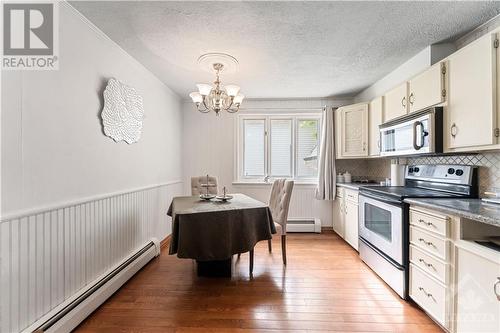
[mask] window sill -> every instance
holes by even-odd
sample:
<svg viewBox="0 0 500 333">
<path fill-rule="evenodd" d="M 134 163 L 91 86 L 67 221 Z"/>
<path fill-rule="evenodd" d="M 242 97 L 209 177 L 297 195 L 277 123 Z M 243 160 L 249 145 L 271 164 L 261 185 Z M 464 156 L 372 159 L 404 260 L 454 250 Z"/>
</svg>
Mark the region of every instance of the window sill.
<svg viewBox="0 0 500 333">
<path fill-rule="evenodd" d="M 273 183 L 272 182 L 256 181 L 234 181 L 233 180 L 232 185 L 237 186 L 256 186 L 254 185 L 261 186 L 272 185 Z M 317 182 L 309 181 L 300 181 L 295 180 L 293 185 L 306 186 L 317 186 L 318 184 Z"/>
</svg>

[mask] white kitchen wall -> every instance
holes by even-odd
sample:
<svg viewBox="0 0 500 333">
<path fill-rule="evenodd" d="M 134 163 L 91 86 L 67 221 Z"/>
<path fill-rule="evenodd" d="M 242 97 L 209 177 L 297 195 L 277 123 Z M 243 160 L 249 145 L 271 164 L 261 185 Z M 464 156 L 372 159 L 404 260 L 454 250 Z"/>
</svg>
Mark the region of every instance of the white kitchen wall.
<svg viewBox="0 0 500 333">
<path fill-rule="evenodd" d="M 234 185 L 236 164 L 235 160 L 236 126 L 236 114 L 222 113 L 219 118 L 213 113 L 203 114 L 197 111 L 192 102 L 184 102 L 183 107 L 183 181 L 186 194 L 190 193 L 190 177 L 209 174 L 219 177 L 219 187 L 226 186 L 229 191 L 244 193 L 267 202 L 271 185 Z M 244 110 L 240 113 L 271 112 L 279 113 L 308 112 L 320 112 L 320 108 L 325 105 L 338 106 L 352 103 L 351 99 L 341 100 L 317 99 L 300 99 L 296 100 L 245 100 L 243 104 Z M 332 207 L 330 201 L 319 201 L 314 198 L 315 185 L 295 185 L 290 208 L 289 217 L 295 218 L 316 217 L 321 219 L 323 226 L 332 226 Z M 317 111 L 306 110 L 317 107 Z"/>
<path fill-rule="evenodd" d="M 144 67 L 66 3 L 60 3 L 60 62 L 58 71 L 3 71 L 2 76 L 1 191 L 1 212 L 2 216 L 36 208 L 62 205 L 66 203 L 158 184 L 180 182 L 182 173 L 181 160 L 182 115 L 180 98 Z M 100 115 L 103 105 L 102 94 L 108 79 L 113 77 L 133 87 L 143 96 L 145 115 L 142 137 L 139 142 L 129 145 L 123 142 L 117 143 L 103 134 Z M 165 216 L 161 221 L 157 221 L 157 236 L 160 240 L 171 231 Z"/>
</svg>

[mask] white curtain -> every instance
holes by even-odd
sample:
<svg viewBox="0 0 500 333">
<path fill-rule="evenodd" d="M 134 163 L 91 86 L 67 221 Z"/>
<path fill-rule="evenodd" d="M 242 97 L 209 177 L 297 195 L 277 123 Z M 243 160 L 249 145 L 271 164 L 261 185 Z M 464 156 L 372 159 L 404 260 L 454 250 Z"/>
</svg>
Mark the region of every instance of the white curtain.
<svg viewBox="0 0 500 333">
<path fill-rule="evenodd" d="M 322 120 L 322 124 L 319 162 L 318 166 L 319 180 L 315 195 L 318 200 L 334 200 L 336 192 L 336 177 L 335 160 L 334 129 L 334 109 L 326 106 L 323 111 Z"/>
</svg>

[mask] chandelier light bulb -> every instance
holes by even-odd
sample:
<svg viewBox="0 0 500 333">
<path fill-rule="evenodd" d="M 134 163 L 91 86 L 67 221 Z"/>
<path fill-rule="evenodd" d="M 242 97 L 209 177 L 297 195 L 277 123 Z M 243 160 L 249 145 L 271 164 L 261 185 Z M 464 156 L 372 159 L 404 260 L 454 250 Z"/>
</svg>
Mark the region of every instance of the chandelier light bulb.
<svg viewBox="0 0 500 333">
<path fill-rule="evenodd" d="M 234 97 L 233 102 L 234 104 L 239 105 L 241 104 L 245 96 L 243 94 L 239 94 Z"/>
<path fill-rule="evenodd" d="M 240 87 L 236 85 L 227 85 L 224 87 L 226 92 L 228 96 L 233 97 L 237 96 L 238 93 L 240 89 Z"/>
<path fill-rule="evenodd" d="M 211 85 L 207 84 L 205 84 L 201 83 L 196 85 L 198 88 L 199 92 L 202 96 L 206 96 L 209 95 L 213 88 Z"/>
<path fill-rule="evenodd" d="M 203 100 L 203 96 L 198 92 L 193 92 L 189 94 L 189 95 L 194 103 L 198 104 L 202 102 Z"/>
</svg>

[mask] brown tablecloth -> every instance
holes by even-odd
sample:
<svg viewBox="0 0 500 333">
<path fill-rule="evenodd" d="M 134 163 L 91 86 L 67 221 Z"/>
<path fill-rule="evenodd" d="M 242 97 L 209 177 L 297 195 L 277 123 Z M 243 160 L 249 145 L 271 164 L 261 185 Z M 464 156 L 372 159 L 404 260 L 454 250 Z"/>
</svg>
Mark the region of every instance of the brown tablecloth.
<svg viewBox="0 0 500 333">
<path fill-rule="evenodd" d="M 271 239 L 276 230 L 269 207 L 265 204 L 242 194 L 235 194 L 233 199 L 229 202 L 211 201 L 203 201 L 198 196 L 180 197 L 175 197 L 172 201 L 167 214 L 172 217 L 172 238 L 170 244 L 169 254 L 176 254 L 180 258 L 189 258 L 201 261 L 222 260 L 229 259 L 232 255 L 250 251 L 258 241 Z"/>
</svg>

